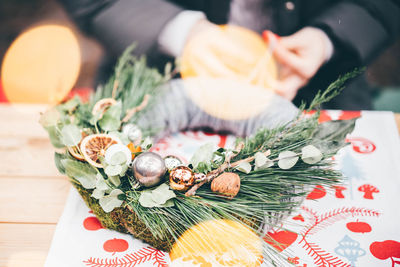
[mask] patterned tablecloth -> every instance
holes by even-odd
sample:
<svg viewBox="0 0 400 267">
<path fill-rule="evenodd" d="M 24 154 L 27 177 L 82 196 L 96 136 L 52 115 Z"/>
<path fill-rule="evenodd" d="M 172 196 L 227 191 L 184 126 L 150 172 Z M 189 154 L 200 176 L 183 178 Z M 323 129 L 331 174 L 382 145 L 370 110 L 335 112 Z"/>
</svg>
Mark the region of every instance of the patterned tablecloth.
<svg viewBox="0 0 400 267">
<path fill-rule="evenodd" d="M 336 157 L 339 169 L 348 177 L 344 187 L 326 188 L 318 186 L 308 195 L 302 206 L 291 215 L 283 225 L 279 225 L 269 234 L 278 241 L 285 244 L 285 251 L 290 253 L 289 261 L 295 266 L 307 267 L 312 266 L 400 266 L 400 143 L 392 112 L 362 112 L 354 131 L 347 139 L 352 144 L 341 150 Z M 168 254 L 157 250 L 130 236 L 102 228 L 98 221 L 80 198 L 76 190 L 71 190 L 64 212 L 58 224 L 45 267 L 84 266 L 101 267 L 168 266 L 170 262 Z M 163 155 L 173 154 L 187 161 L 197 148 L 207 142 L 214 142 L 222 147 L 230 147 L 234 141 L 233 136 L 222 136 L 200 132 L 186 132 L 176 134 L 162 140 L 152 149 Z M 358 112 L 324 111 L 321 116 L 321 121 L 332 119 L 347 119 L 361 114 Z"/>
</svg>

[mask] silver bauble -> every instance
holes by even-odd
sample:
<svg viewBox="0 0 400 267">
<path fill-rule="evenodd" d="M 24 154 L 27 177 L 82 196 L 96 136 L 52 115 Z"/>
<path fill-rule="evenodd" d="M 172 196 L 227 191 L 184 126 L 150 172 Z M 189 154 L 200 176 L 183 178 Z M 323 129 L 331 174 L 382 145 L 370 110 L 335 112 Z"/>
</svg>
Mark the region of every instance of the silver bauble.
<svg viewBox="0 0 400 267">
<path fill-rule="evenodd" d="M 155 153 L 151 152 L 144 152 L 139 155 L 134 159 L 132 169 L 133 173 L 135 177 L 139 183 L 146 187 L 151 187 L 156 185 L 162 182 L 166 169 L 165 164 L 163 158 L 159 155 Z"/>
<path fill-rule="evenodd" d="M 165 165 L 168 171 L 170 171 L 175 168 L 184 164 L 182 162 L 178 157 L 171 155 L 169 155 L 165 157 L 164 158 Z"/>
<path fill-rule="evenodd" d="M 122 128 L 122 131 L 134 145 L 139 145 L 141 141 L 142 137 L 142 132 L 140 128 L 136 125 L 131 123 L 127 123 L 129 124 L 125 124 Z"/>
</svg>

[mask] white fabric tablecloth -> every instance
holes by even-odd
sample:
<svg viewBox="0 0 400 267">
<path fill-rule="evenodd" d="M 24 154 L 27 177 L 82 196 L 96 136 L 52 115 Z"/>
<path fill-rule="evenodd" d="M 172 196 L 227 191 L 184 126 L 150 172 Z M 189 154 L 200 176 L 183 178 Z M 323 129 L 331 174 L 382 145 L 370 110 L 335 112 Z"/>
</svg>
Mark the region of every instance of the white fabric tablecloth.
<svg viewBox="0 0 400 267">
<path fill-rule="evenodd" d="M 284 250 L 292 255 L 289 259 L 296 266 L 306 267 L 311 266 L 394 266 L 400 263 L 400 148 L 399 137 L 392 112 L 361 112 L 362 117 L 357 120 L 355 131 L 347 138 L 352 144 L 340 151 L 336 157 L 339 167 L 348 178 L 344 188 L 320 188 L 310 193 L 302 206 L 291 215 L 283 225 L 279 225 L 269 234 L 276 240 L 289 246 Z M 50 267 L 93 266 L 91 267 L 167 266 L 171 263 L 168 254 L 157 250 L 130 236 L 102 228 L 98 221 L 83 202 L 76 190 L 72 189 L 57 227 L 45 266 Z M 187 132 L 173 135 L 160 141 L 153 150 L 163 155 L 173 154 L 187 161 L 199 145 L 209 142 L 214 142 L 220 146 L 230 147 L 234 141 L 233 136 L 222 136 L 200 132 Z M 341 111 L 323 111 L 321 120 L 350 118 L 357 115 L 357 112 L 345 113 Z M 292 229 L 295 233 L 286 230 Z"/>
</svg>

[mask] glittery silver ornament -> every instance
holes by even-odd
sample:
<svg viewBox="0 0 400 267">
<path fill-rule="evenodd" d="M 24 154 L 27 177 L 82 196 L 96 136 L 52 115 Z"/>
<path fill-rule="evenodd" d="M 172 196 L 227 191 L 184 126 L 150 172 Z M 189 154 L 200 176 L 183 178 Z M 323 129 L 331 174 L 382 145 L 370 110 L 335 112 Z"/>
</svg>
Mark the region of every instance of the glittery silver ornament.
<svg viewBox="0 0 400 267">
<path fill-rule="evenodd" d="M 177 157 L 172 155 L 167 155 L 169 156 L 164 157 L 164 160 L 166 168 L 170 171 L 175 168 L 182 165 L 183 164 L 181 160 Z"/>
<path fill-rule="evenodd" d="M 122 132 L 127 136 L 130 141 L 134 143 L 134 145 L 139 145 L 142 139 L 142 132 L 140 128 L 137 125 L 129 123 L 127 124 L 125 124 L 122 128 Z"/>
<path fill-rule="evenodd" d="M 140 184 L 146 187 L 151 187 L 156 185 L 162 182 L 164 174 L 165 174 L 166 170 L 165 164 L 163 158 L 159 155 L 155 153 L 151 152 L 144 152 L 136 157 L 133 162 L 132 170 L 135 177 Z"/>
</svg>

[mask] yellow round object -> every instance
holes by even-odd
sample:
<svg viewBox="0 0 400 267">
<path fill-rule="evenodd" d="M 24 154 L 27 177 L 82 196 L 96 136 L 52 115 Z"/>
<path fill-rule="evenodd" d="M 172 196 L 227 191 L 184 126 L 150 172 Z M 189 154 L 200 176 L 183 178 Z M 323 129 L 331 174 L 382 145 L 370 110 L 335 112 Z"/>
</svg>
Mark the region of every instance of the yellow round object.
<svg viewBox="0 0 400 267">
<path fill-rule="evenodd" d="M 100 161 L 100 157 L 105 157 L 105 153 L 108 148 L 112 145 L 117 144 L 123 144 L 120 140 L 113 136 L 106 134 L 94 134 L 87 136 L 81 141 L 80 148 L 82 154 L 85 160 L 90 164 L 95 167 L 99 168 L 103 168 L 103 167 Z"/>
<path fill-rule="evenodd" d="M 67 27 L 56 25 L 46 25 L 33 28 L 21 34 L 11 45 L 5 55 L 2 67 L 1 77 L 5 94 L 10 102 L 39 103 L 47 103 L 54 104 L 63 100 L 72 88 L 78 78 L 80 67 L 80 50 L 78 40 L 72 31 Z"/>
<path fill-rule="evenodd" d="M 184 49 L 181 60 L 181 74 L 183 78 L 196 77 L 200 76 L 202 77 L 225 78 L 245 80 L 252 84 L 272 89 L 273 83 L 277 78 L 277 68 L 276 63 L 268 46 L 263 40 L 260 35 L 252 31 L 242 27 L 229 25 L 223 26 L 216 26 L 201 32 L 194 36 L 187 44 Z"/>
<path fill-rule="evenodd" d="M 263 259 L 262 255 L 263 247 L 261 238 L 245 225 L 237 222 L 225 219 L 211 220 L 196 225 L 185 231 L 173 246 L 170 253 L 170 257 L 172 262 L 171 266 L 188 266 L 201 264 L 201 266 L 260 266 Z"/>
<path fill-rule="evenodd" d="M 200 77 L 194 77 L 183 80 L 185 92 L 195 104 L 201 108 L 205 112 L 210 115 L 221 119 L 230 120 L 244 120 L 256 116 L 266 109 L 271 104 L 271 100 L 273 97 L 273 92 L 262 87 L 251 84 L 242 80 L 237 80 L 226 78 Z"/>
</svg>

